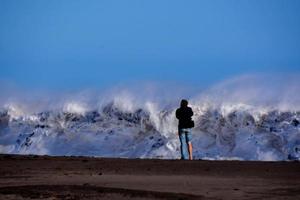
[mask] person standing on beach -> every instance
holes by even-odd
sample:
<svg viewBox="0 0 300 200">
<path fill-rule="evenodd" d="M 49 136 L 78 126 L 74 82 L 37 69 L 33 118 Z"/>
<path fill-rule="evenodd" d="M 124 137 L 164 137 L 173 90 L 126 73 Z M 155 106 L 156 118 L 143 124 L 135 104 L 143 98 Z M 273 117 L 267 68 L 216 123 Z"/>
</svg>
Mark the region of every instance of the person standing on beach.
<svg viewBox="0 0 300 200">
<path fill-rule="evenodd" d="M 192 109 L 188 106 L 188 101 L 182 98 L 180 106 L 181 107 L 176 110 L 176 117 L 179 121 L 178 128 L 178 133 L 181 145 L 181 159 L 183 159 L 187 160 L 187 159 L 191 160 L 193 159 L 192 152 L 192 147 L 191 138 L 192 140 L 191 130 L 194 126 L 194 122 L 192 119 L 193 113 Z"/>
</svg>

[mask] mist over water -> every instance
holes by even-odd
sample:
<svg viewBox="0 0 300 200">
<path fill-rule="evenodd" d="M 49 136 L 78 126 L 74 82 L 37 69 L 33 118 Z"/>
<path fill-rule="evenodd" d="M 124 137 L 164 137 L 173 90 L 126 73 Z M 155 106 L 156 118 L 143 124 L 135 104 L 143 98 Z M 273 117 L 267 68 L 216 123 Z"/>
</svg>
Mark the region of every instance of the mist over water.
<svg viewBox="0 0 300 200">
<path fill-rule="evenodd" d="M 285 75 L 280 76 L 262 75 L 245 75 L 226 80 L 206 89 L 195 87 L 163 83 L 139 83 L 115 87 L 99 91 L 90 89 L 71 92 L 29 91 L 1 86 L 0 107 L 1 112 L 0 121 L 0 153 L 40 154 L 59 155 L 76 155 L 141 158 L 179 158 L 179 144 L 177 136 L 177 121 L 174 113 L 179 104 L 181 98 L 188 98 L 194 113 L 195 126 L 193 134 L 194 155 L 196 159 L 228 159 L 251 160 L 300 160 L 300 96 L 299 75 Z"/>
<path fill-rule="evenodd" d="M 262 75 L 244 75 L 227 80 L 215 85 L 207 90 L 201 93 L 197 99 L 196 97 L 196 102 L 203 102 L 207 101 L 212 102 L 216 105 L 227 104 L 244 104 L 252 106 L 256 106 L 262 108 L 275 109 L 282 110 L 299 110 L 300 98 L 298 92 L 300 88 L 299 84 L 300 76 L 298 75 L 284 75 L 280 76 Z"/>
</svg>

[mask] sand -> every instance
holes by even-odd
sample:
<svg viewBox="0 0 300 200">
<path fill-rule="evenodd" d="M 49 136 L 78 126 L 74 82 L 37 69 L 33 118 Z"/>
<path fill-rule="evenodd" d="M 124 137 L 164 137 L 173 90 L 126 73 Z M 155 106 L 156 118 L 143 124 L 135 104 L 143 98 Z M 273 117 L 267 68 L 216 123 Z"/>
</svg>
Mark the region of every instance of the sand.
<svg viewBox="0 0 300 200">
<path fill-rule="evenodd" d="M 300 199 L 300 162 L 260 162 L 238 161 L 210 161 L 196 160 L 192 161 L 172 160 L 132 159 L 106 158 L 69 157 L 32 156 L 10 155 L 0 155 L 0 199 L 47 199 L 51 200 L 58 199 L 121 199 L 204 199 L 274 199 L 295 200 Z"/>
</svg>

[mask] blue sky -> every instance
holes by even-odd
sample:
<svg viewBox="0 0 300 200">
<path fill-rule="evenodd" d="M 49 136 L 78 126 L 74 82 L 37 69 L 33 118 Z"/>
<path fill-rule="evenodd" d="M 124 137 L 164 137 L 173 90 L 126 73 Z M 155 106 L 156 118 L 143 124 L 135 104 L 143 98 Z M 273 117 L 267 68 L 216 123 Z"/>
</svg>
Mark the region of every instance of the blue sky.
<svg viewBox="0 0 300 200">
<path fill-rule="evenodd" d="M 300 73 L 300 0 L 209 0 L 205 1 L 197 0 L 193 1 L 159 0 L 146 1 L 140 0 L 99 0 L 95 1 L 63 0 L 0 0 L 0 81 L 33 88 L 77 88 L 100 87 L 131 82 L 156 81 L 166 81 L 206 86 L 228 78 L 242 74 L 257 73 Z"/>
</svg>

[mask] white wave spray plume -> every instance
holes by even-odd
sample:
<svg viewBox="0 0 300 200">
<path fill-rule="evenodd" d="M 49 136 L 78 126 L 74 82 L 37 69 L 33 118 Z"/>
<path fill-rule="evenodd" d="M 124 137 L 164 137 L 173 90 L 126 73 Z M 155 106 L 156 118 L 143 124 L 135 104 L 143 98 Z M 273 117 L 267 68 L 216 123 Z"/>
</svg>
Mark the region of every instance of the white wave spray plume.
<svg viewBox="0 0 300 200">
<path fill-rule="evenodd" d="M 27 92 L 3 87 L 0 102 L 1 113 L 0 118 L 0 153 L 37 154 L 62 155 L 77 155 L 140 158 L 169 158 L 173 159 L 179 157 L 179 145 L 177 133 L 177 121 L 174 114 L 181 98 L 188 97 L 190 104 L 194 111 L 195 126 L 193 133 L 194 154 L 196 159 L 227 159 L 250 160 L 300 160 L 300 114 L 299 75 L 285 75 L 280 76 L 260 75 L 245 75 L 226 80 L 214 86 L 200 92 L 190 87 L 179 87 L 175 84 L 156 83 L 134 84 L 139 86 L 122 86 L 100 91 L 86 90 L 62 94 L 47 92 Z"/>
</svg>

